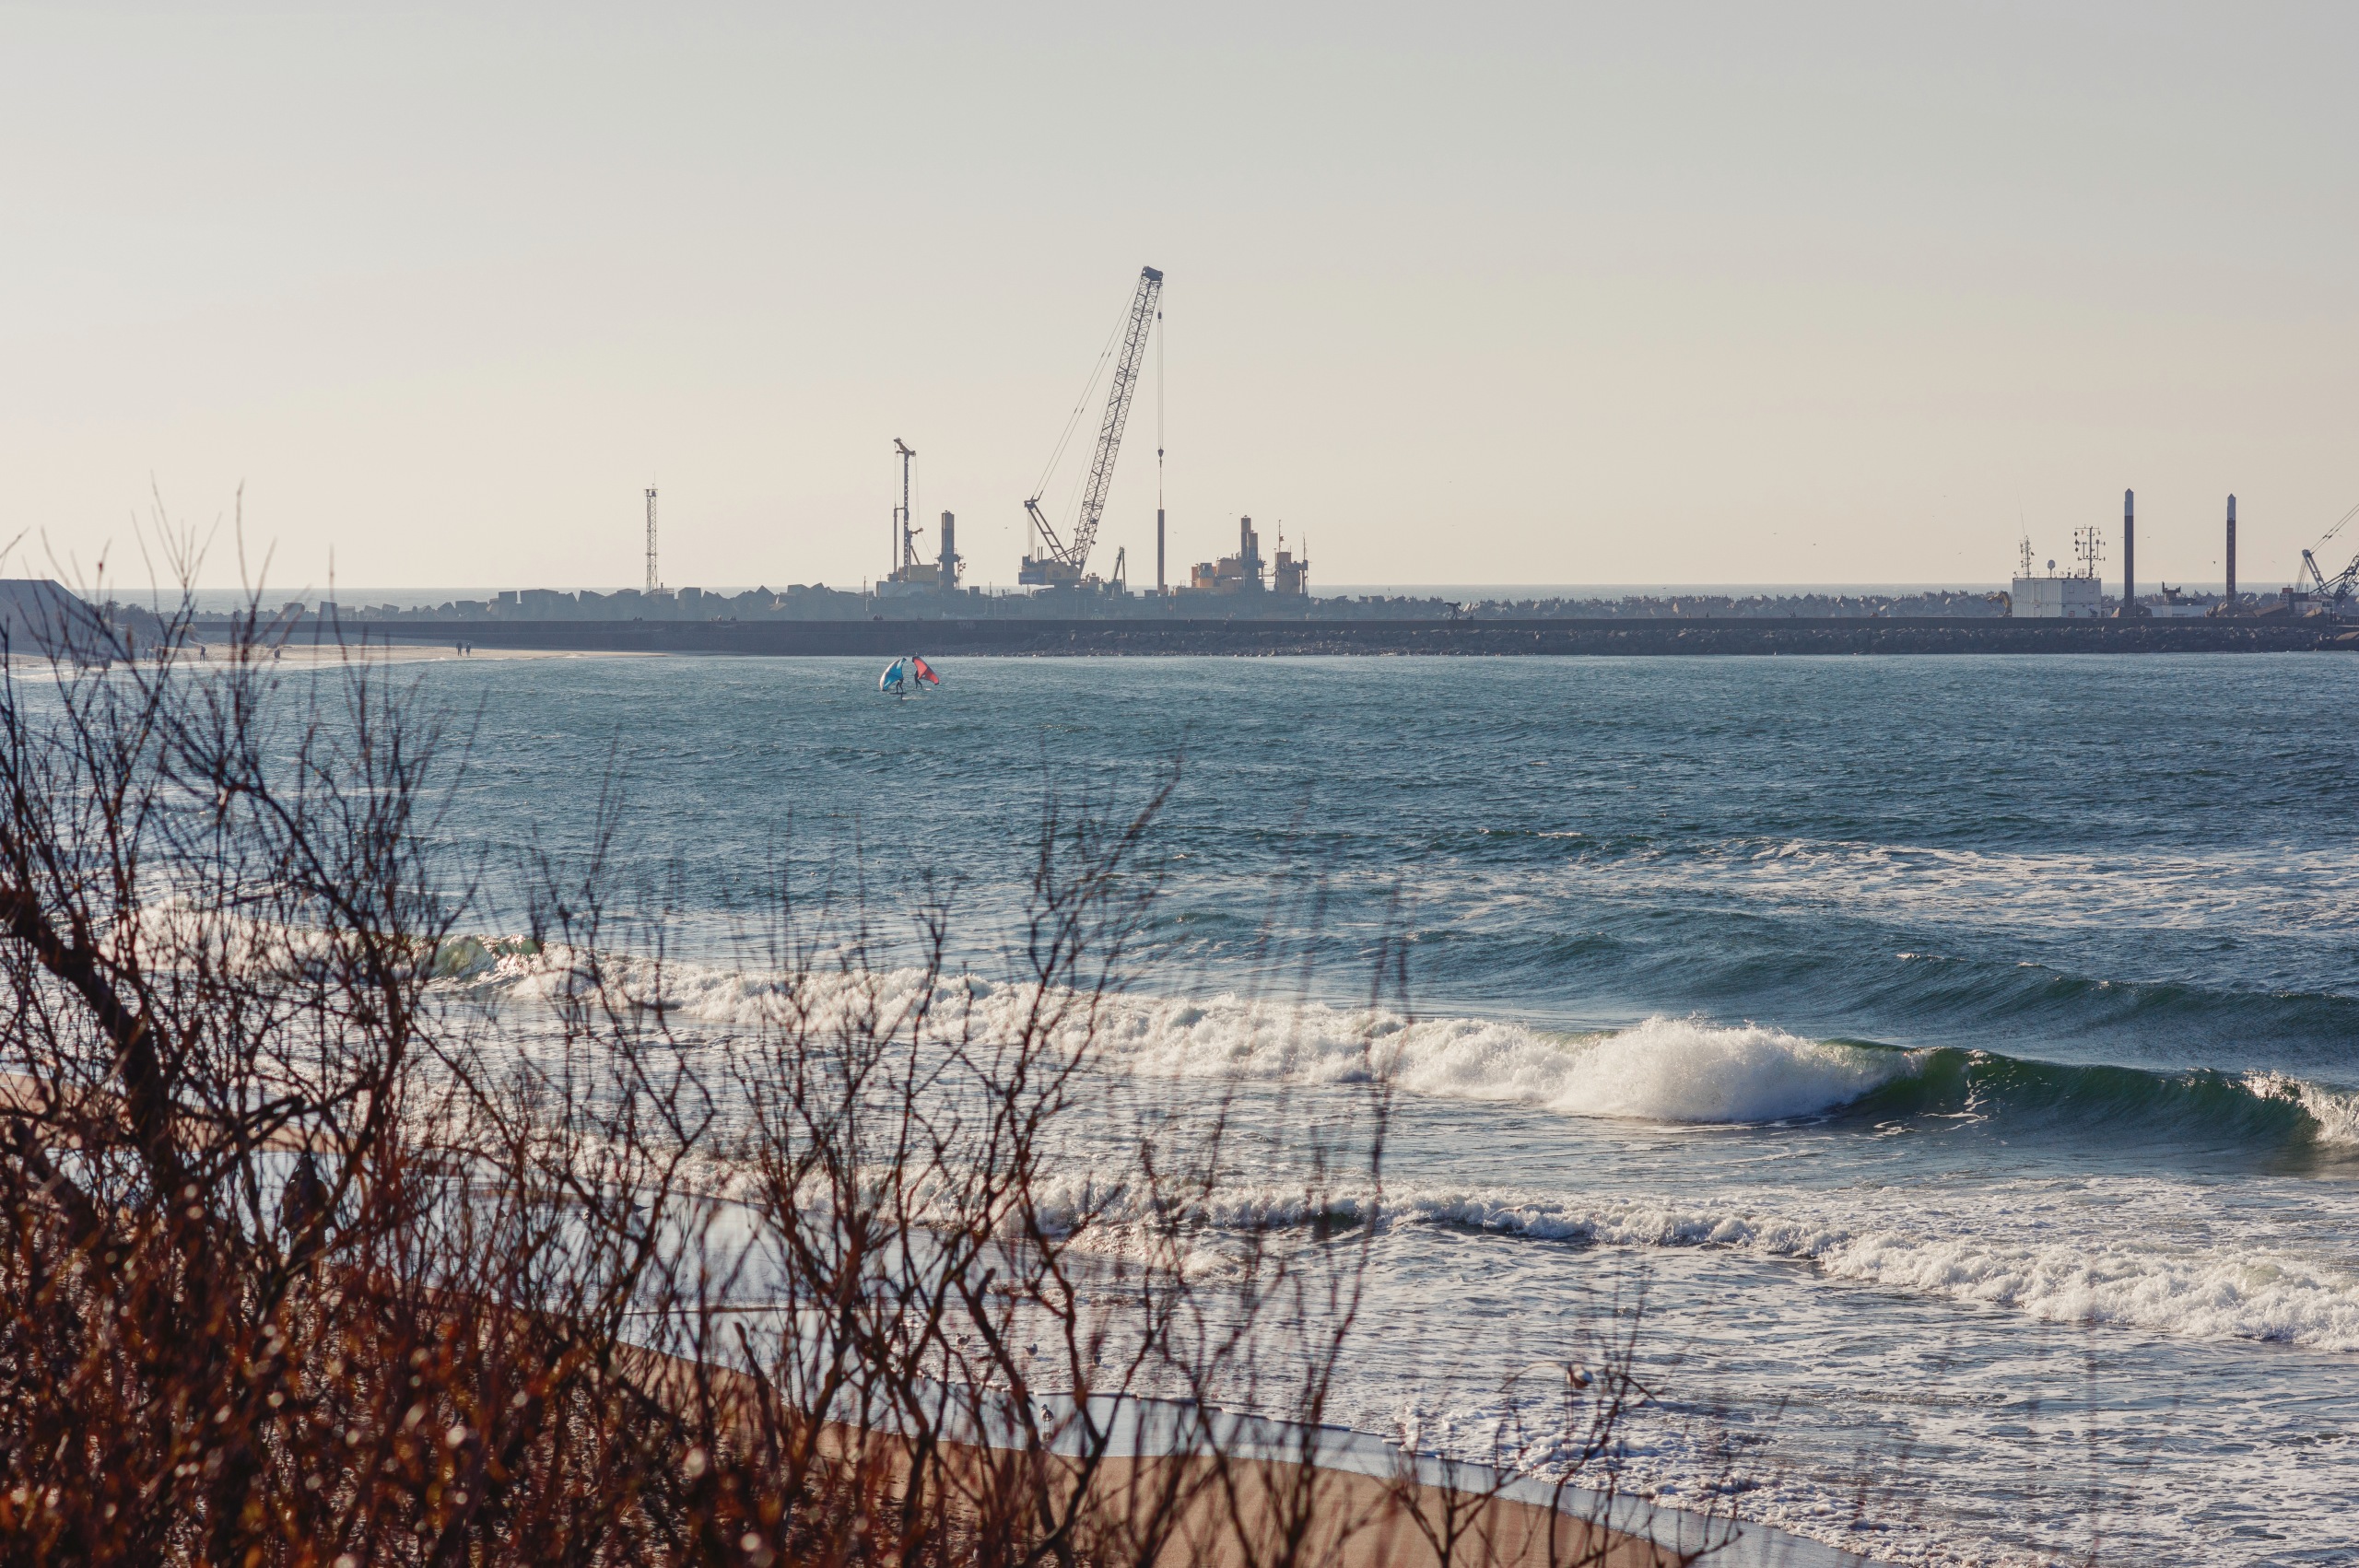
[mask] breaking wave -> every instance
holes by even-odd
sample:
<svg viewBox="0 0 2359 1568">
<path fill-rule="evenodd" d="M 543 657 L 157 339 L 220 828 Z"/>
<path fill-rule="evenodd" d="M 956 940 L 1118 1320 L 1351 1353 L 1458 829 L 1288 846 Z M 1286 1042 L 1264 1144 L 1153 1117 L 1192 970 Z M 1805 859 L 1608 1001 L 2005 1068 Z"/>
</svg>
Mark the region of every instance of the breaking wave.
<svg viewBox="0 0 2359 1568">
<path fill-rule="evenodd" d="M 1473 1017 L 1414 1020 L 1379 1011 L 1278 1003 L 1226 993 L 1204 999 L 1121 996 L 1102 1003 L 1091 1027 L 1106 1065 L 1141 1079 L 1305 1085 L 1350 1084 L 1383 1073 L 1411 1098 L 1510 1106 L 1545 1114 L 1690 1126 L 1773 1127 L 1802 1118 L 1872 1129 L 1921 1117 L 2020 1130 L 2044 1126 L 2129 1143 L 2175 1135 L 2359 1153 L 2359 1095 L 2277 1073 L 2173 1072 L 2038 1062 L 1989 1052 L 1808 1039 L 1766 1026 L 1655 1016 L 1621 1031 L 1569 1035 Z M 1346 1190 L 1307 1200 L 1299 1188 L 1243 1183 L 1200 1202 L 1187 1218 L 1215 1233 L 1333 1223 L 1450 1227 L 1571 1246 L 1722 1249 L 1808 1264 L 1830 1279 L 2011 1311 L 2046 1321 L 2103 1324 L 2196 1338 L 2256 1340 L 2359 1351 L 2359 1275 L 2289 1236 L 2208 1226 L 2171 1237 L 2186 1189 L 2175 1183 L 2125 1176 L 2125 1196 L 2083 1199 L 2069 1217 L 2036 1183 L 1986 1184 L 1951 1206 L 1938 1188 L 1829 1193 L 1738 1188 L 1679 1198 L 1570 1195 L 1421 1183 L 1412 1180 L 1382 1196 Z M 794 1012 L 818 1024 L 871 1002 L 889 1012 L 920 1004 L 983 1035 L 1017 1029 L 1032 1005 L 1027 990 L 962 975 L 927 984 L 921 971 L 786 979 L 708 966 L 607 961 L 628 999 L 724 1035 L 774 1024 Z M 580 976 L 575 955 L 508 941 L 452 948 L 437 964 L 448 985 L 516 1000 L 560 1000 Z M 1086 1171 L 1069 1198 L 1074 1222 L 1114 1235 L 1133 1220 L 1127 1193 L 1093 1185 Z"/>
<path fill-rule="evenodd" d="M 1410 1095 L 1520 1105 L 1565 1115 L 1693 1124 L 1757 1123 L 1817 1114 L 1849 1104 L 1916 1071 L 1919 1054 L 1854 1043 L 1813 1041 L 1760 1025 L 1721 1026 L 1693 1019 L 1656 1017 L 1622 1031 L 1569 1036 L 1473 1017 L 1415 1021 L 1385 1012 L 1272 1002 L 1225 993 L 1203 1000 L 1123 995 L 1098 1008 L 1088 1021 L 1106 1059 L 1142 1075 L 1315 1084 L 1365 1082 L 1380 1073 Z M 873 1002 L 887 1013 L 925 1002 L 963 1026 L 1013 1033 L 1032 1011 L 1029 990 L 964 975 L 935 982 L 934 995 L 923 995 L 924 973 L 911 968 L 861 977 L 822 973 L 799 981 L 700 965 L 609 958 L 604 965 L 622 994 L 671 1018 L 727 1029 L 770 1026 L 795 1012 L 818 1022 Z M 562 949 L 460 938 L 437 964 L 446 980 L 552 1002 L 579 980 L 580 964 Z M 1085 1024 L 1076 1017 L 1062 1030 L 1077 1047 Z"/>
<path fill-rule="evenodd" d="M 1226 992 L 1202 999 L 1123 995 L 1074 1012 L 1057 1032 L 1074 1049 L 1089 1029 L 1106 1063 L 1141 1076 L 1314 1085 L 1362 1082 L 1380 1074 L 1411 1097 L 1513 1106 L 1555 1115 L 1695 1126 L 1754 1126 L 1831 1116 L 1884 1121 L 1926 1117 L 2131 1137 L 2174 1136 L 2271 1146 L 2296 1143 L 2359 1154 L 2359 1094 L 2278 1073 L 2059 1064 L 1950 1047 L 1907 1049 L 1866 1042 L 1810 1039 L 1759 1024 L 1729 1024 L 1658 1015 L 1619 1031 L 1566 1033 L 1474 1016 L 1414 1020 L 1386 1011 L 1286 1003 Z M 801 979 L 696 964 L 610 957 L 602 961 L 618 993 L 676 1022 L 723 1031 L 769 1028 L 797 1013 L 820 1025 L 872 1004 L 887 1013 L 920 1005 L 980 1034 L 1012 1036 L 1033 1012 L 1028 990 L 964 974 L 927 981 L 914 967 L 860 977 L 822 972 Z M 435 965 L 448 985 L 509 999 L 554 1004 L 581 981 L 580 955 L 515 941 L 459 938 L 446 944 Z"/>
<path fill-rule="evenodd" d="M 1559 1114 L 1686 1124 L 1760 1123 L 1817 1114 L 1844 1106 L 1914 1071 L 1913 1053 L 1840 1042 L 1817 1042 L 1759 1025 L 1720 1026 L 1697 1020 L 1653 1017 L 1624 1031 L 1587 1035 L 1555 1035 L 1513 1023 L 1461 1018 L 1411 1022 L 1390 1015 L 1309 1007 L 1281 1009 L 1224 997 L 1206 1002 L 1146 1002 L 1117 1024 L 1111 1043 L 1135 1069 L 1168 1076 L 1225 1076 L 1300 1082 L 1345 1082 L 1382 1071 L 1402 1091 L 1419 1096 L 1514 1104 Z"/>
</svg>

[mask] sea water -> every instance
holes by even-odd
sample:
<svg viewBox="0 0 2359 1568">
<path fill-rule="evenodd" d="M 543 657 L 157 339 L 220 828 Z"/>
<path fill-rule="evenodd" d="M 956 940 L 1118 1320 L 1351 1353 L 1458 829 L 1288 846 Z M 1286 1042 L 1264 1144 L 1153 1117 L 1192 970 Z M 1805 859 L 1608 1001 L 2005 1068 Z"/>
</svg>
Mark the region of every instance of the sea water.
<svg viewBox="0 0 2359 1568">
<path fill-rule="evenodd" d="M 1877 1556 L 1915 1563 L 2039 1561 L 2099 1547 L 2108 1561 L 2187 1564 L 2359 1562 L 2359 661 L 2296 656 L 1667 660 L 950 660 L 939 696 L 901 703 L 876 695 L 874 661 L 474 658 L 416 669 L 473 743 L 452 836 L 465 847 L 581 848 L 610 786 L 626 801 L 616 875 L 662 881 L 680 907 L 673 937 L 687 955 L 778 865 L 860 850 L 875 889 L 930 873 L 984 918 L 1017 907 L 1045 802 L 1125 808 L 1176 778 L 1154 842 L 1168 878 L 1152 965 L 1109 1020 L 1111 1060 L 1168 1084 L 1283 1088 L 1287 1116 L 1354 1092 L 1372 1028 L 1398 1089 L 1368 1297 L 1341 1413 L 1367 1431 L 1478 1433 L 1506 1408 L 1505 1379 L 1559 1361 L 1604 1310 L 1642 1299 L 1649 1407 L 1632 1425 L 1631 1481 L 1697 1504 L 1732 1451 L 1749 1478 L 1739 1512 Z M 683 968 L 718 1017 L 761 976 Z M 1406 952 L 1406 997 L 1369 989 L 1393 940 Z M 1271 989 L 1272 944 L 1306 962 L 1284 997 Z"/>
</svg>

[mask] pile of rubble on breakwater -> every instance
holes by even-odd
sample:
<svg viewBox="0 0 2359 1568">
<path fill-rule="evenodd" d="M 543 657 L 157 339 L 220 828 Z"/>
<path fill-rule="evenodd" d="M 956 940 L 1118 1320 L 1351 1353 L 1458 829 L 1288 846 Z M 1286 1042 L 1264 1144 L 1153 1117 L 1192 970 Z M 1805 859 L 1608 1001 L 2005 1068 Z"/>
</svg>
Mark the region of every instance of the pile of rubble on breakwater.
<svg viewBox="0 0 2359 1568">
<path fill-rule="evenodd" d="M 1861 618 L 1624 621 L 1553 619 L 1433 621 L 1090 620 L 582 621 L 435 622 L 303 619 L 278 632 L 288 642 L 464 643 L 480 648 L 771 655 L 1764 655 L 2249 652 L 2359 649 L 2359 623 L 2318 617 L 2130 620 Z"/>
</svg>

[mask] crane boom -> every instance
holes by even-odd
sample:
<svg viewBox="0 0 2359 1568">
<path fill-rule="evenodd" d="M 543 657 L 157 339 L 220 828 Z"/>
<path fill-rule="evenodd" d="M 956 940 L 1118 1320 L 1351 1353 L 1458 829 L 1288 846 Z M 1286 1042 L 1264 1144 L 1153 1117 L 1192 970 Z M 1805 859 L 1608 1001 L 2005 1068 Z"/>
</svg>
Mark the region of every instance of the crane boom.
<svg viewBox="0 0 2359 1568">
<path fill-rule="evenodd" d="M 1038 494 L 1027 499 L 1024 505 L 1043 543 L 1044 552 L 1024 561 L 1018 581 L 1028 584 L 1079 583 L 1101 521 L 1127 417 L 1143 364 L 1145 345 L 1154 326 L 1163 274 L 1153 267 L 1144 267 L 1128 313 L 1095 450 L 1070 542 L 1062 541 L 1039 507 Z"/>
<path fill-rule="evenodd" d="M 2326 578 L 2315 556 L 2315 548 L 2322 548 L 2359 517 L 2359 505 L 2353 506 L 2318 540 L 2316 546 L 2301 551 L 2304 570 L 2308 573 L 2309 584 L 2305 588 L 2298 574 L 2289 595 L 2301 595 L 2339 615 L 2359 592 L 2359 556 L 2332 579 Z"/>
</svg>

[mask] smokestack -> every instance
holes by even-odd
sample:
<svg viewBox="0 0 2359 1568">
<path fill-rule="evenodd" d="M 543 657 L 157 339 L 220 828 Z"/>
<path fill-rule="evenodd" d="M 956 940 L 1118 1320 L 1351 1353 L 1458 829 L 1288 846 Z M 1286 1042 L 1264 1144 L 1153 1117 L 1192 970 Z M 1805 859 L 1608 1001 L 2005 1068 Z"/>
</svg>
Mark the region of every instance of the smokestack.
<svg viewBox="0 0 2359 1568">
<path fill-rule="evenodd" d="M 945 510 L 940 517 L 940 544 L 938 570 L 939 586 L 946 591 L 957 587 L 958 557 L 955 546 L 955 514 Z"/>
<path fill-rule="evenodd" d="M 2126 489 L 2124 505 L 2123 587 L 2120 614 L 2124 618 L 2135 614 L 2136 591 L 2135 583 L 2134 492 Z"/>
<path fill-rule="evenodd" d="M 1157 512 L 1156 557 L 1156 591 L 1159 597 L 1166 593 L 1165 510 L 1159 507 Z"/>
<path fill-rule="evenodd" d="M 2231 494 L 2226 502 L 2225 547 L 2225 598 L 2232 605 L 2236 595 L 2236 506 L 2235 495 Z"/>
</svg>

